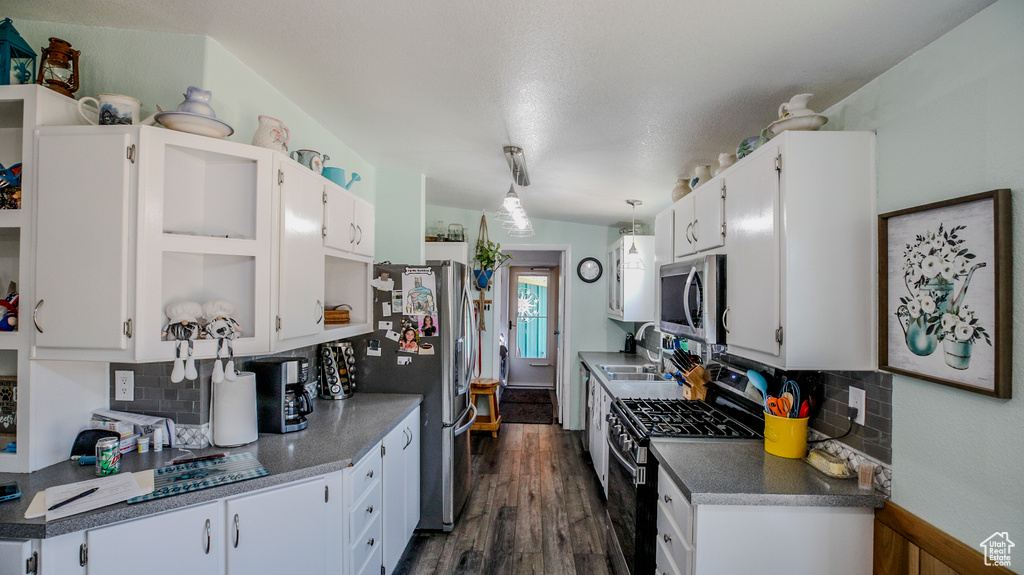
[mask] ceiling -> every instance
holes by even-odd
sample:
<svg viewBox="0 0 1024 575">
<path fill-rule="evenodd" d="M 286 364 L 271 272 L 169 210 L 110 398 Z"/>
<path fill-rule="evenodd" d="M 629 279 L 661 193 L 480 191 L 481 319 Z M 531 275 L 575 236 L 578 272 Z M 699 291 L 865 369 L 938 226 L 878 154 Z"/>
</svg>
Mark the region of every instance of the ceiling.
<svg viewBox="0 0 1024 575">
<path fill-rule="evenodd" d="M 822 111 L 990 4 L 993 0 L 644 0 L 524 0 L 502 3 L 473 0 L 406 2 L 391 0 L 174 0 L 17 0 L 5 3 L 5 16 L 121 28 L 210 35 L 375 166 L 426 174 L 428 203 L 472 209 L 496 209 L 511 181 L 502 147 L 510 143 L 524 147 L 532 185 L 519 192 L 530 217 L 610 225 L 630 219 L 626 198 L 643 199 L 636 216 L 652 222 L 653 214 L 669 204 L 674 181 L 754 135 L 776 118 L 778 105 L 797 93 L 815 93 L 810 107 Z"/>
</svg>

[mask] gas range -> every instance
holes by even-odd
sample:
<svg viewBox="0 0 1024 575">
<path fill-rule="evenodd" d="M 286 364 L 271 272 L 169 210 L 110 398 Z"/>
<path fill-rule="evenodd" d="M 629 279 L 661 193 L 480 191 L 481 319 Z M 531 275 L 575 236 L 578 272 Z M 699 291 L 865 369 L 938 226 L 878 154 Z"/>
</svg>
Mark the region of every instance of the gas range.
<svg viewBox="0 0 1024 575">
<path fill-rule="evenodd" d="M 634 425 L 637 431 L 650 437 L 723 438 L 758 438 L 760 435 L 711 405 L 702 401 L 695 401 L 679 399 L 640 399 L 626 398 L 617 400 L 623 413 Z"/>
</svg>

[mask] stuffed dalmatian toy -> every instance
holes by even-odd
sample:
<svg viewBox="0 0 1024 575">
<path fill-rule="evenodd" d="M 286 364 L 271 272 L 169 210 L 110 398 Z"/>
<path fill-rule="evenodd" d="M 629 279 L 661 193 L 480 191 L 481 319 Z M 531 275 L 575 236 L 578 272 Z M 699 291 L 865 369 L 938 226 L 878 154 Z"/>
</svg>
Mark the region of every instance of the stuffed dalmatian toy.
<svg viewBox="0 0 1024 575">
<path fill-rule="evenodd" d="M 203 315 L 207 321 L 204 331 L 205 337 L 217 340 L 217 353 L 211 380 L 216 384 L 225 381 L 235 381 L 237 377 L 234 367 L 232 341 L 241 335 L 242 330 L 238 322 L 233 318 L 234 308 L 230 302 L 222 299 L 216 299 L 208 302 L 203 306 Z M 222 357 L 227 359 L 226 365 L 222 366 L 221 361 Z"/>
<path fill-rule="evenodd" d="M 201 332 L 200 318 L 204 310 L 198 303 L 190 301 L 179 301 L 169 304 L 165 310 L 169 322 L 162 332 L 162 336 L 168 340 L 176 342 L 176 356 L 171 374 L 171 381 L 176 383 L 185 379 L 194 380 L 199 376 L 195 366 L 193 341 L 199 337 Z"/>
</svg>

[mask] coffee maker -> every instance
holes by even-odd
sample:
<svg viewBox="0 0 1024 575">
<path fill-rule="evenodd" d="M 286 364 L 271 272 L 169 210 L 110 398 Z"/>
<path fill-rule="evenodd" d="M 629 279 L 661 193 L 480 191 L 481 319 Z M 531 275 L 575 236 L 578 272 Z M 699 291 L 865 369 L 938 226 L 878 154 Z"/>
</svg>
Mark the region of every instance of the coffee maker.
<svg viewBox="0 0 1024 575">
<path fill-rule="evenodd" d="M 308 378 L 308 359 L 300 357 L 278 357 L 250 361 L 247 365 L 247 370 L 256 374 L 257 404 L 257 416 L 259 431 L 266 433 L 284 433 L 302 430 L 307 427 L 308 422 L 305 416 L 313 412 L 312 398 L 305 388 L 305 384 Z"/>
</svg>

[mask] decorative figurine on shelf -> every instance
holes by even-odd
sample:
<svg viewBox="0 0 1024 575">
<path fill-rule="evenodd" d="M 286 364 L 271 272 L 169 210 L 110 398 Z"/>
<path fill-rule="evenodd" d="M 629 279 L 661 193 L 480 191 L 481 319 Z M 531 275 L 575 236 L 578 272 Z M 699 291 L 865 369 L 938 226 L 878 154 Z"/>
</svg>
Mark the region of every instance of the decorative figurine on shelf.
<svg viewBox="0 0 1024 575">
<path fill-rule="evenodd" d="M 4 300 L 0 300 L 0 308 L 3 308 L 3 314 L 0 320 L 0 331 L 17 331 L 17 324 L 19 300 L 19 295 L 17 291 L 17 284 L 13 281 L 9 283 L 8 294 Z"/>
<path fill-rule="evenodd" d="M 4 168 L 0 163 L 0 209 L 20 209 L 21 205 L 21 178 L 22 164 L 18 163 L 8 168 Z"/>
<path fill-rule="evenodd" d="M 80 51 L 72 49 L 71 44 L 59 38 L 51 37 L 49 47 L 43 48 L 36 83 L 45 86 L 66 96 L 71 97 L 80 88 L 79 75 L 79 61 Z"/>
<path fill-rule="evenodd" d="M 5 18 L 0 23 L 0 85 L 30 84 L 35 70 L 36 54 L 24 40 L 14 27 L 10 18 Z"/>
<path fill-rule="evenodd" d="M 185 100 L 177 106 L 177 111 L 182 112 L 205 116 L 212 118 L 216 118 L 216 114 L 210 105 L 213 93 L 195 86 L 189 86 L 183 96 Z"/>
<path fill-rule="evenodd" d="M 197 339 L 202 331 L 199 320 L 203 312 L 203 308 L 198 303 L 190 301 L 178 301 L 167 306 L 165 312 L 170 321 L 161 334 L 167 340 L 176 342 L 176 355 L 171 375 L 171 381 L 176 383 L 185 379 L 194 380 L 199 376 L 195 366 L 193 340 Z"/>
<path fill-rule="evenodd" d="M 204 329 L 204 335 L 208 338 L 217 340 L 217 351 L 212 376 L 212 382 L 217 383 L 224 381 L 235 381 L 237 377 L 234 366 L 232 341 L 241 335 L 242 329 L 239 324 L 232 316 L 234 312 L 234 306 L 228 301 L 221 299 L 214 299 L 203 305 L 203 316 L 208 321 Z M 222 366 L 221 361 L 223 357 L 227 359 L 226 365 Z"/>
<path fill-rule="evenodd" d="M 282 152 L 288 152 L 288 143 L 290 139 L 290 131 L 281 120 L 261 114 L 258 118 L 259 124 L 253 138 L 252 145 L 266 148 Z"/>
</svg>

